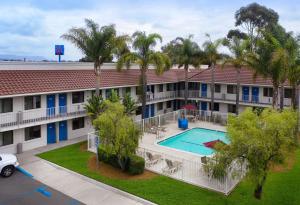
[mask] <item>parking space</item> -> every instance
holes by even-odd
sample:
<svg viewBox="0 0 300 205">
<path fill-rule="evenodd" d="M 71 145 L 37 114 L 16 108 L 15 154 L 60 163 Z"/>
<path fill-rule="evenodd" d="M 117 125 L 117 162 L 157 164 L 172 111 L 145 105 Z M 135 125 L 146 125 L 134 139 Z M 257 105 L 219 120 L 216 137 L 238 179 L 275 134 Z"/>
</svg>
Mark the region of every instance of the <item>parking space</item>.
<svg viewBox="0 0 300 205">
<path fill-rule="evenodd" d="M 0 177 L 0 205 L 42 205 L 40 204 L 47 205 L 80 205 L 83 204 L 76 200 L 69 197 L 64 194 L 53 189 L 35 180 L 31 177 L 17 170 L 12 176 L 8 178 L 4 178 Z"/>
</svg>

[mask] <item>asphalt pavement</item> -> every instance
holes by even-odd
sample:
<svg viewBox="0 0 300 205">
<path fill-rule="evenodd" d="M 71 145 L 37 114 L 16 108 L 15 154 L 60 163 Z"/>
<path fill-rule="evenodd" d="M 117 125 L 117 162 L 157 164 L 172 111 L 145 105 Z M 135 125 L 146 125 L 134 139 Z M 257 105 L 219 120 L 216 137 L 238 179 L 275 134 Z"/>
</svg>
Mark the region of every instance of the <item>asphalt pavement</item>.
<svg viewBox="0 0 300 205">
<path fill-rule="evenodd" d="M 47 186 L 46 185 L 35 180 L 29 175 L 25 173 L 25 174 L 17 170 L 11 177 L 6 178 L 0 177 L 0 205 L 81 205 L 84 204 L 62 193 Z"/>
</svg>

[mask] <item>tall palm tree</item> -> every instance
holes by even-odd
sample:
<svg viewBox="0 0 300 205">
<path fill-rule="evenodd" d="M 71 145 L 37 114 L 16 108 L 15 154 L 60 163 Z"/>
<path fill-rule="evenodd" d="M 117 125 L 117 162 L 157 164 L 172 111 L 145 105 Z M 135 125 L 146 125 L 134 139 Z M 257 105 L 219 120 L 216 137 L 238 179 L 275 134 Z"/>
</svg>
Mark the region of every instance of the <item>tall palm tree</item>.
<svg viewBox="0 0 300 205">
<path fill-rule="evenodd" d="M 218 51 L 223 42 L 223 39 L 218 39 L 214 41 L 211 39 L 209 34 L 206 34 L 208 40 L 204 42 L 203 46 L 204 48 L 204 52 L 206 57 L 206 61 L 208 62 L 211 72 L 211 88 L 210 86 L 211 92 L 211 114 L 213 114 L 214 105 L 214 101 L 215 83 L 215 67 L 218 60 L 222 58 L 222 56 Z"/>
<path fill-rule="evenodd" d="M 85 19 L 86 28 L 77 28 L 73 27 L 66 33 L 61 36 L 64 39 L 69 41 L 79 48 L 87 58 L 94 62 L 94 72 L 96 76 L 96 95 L 99 95 L 100 83 L 101 66 L 102 66 L 104 62 L 108 62 L 112 61 L 114 52 L 118 47 L 118 45 L 125 45 L 120 43 L 125 41 L 129 38 L 126 36 L 117 36 L 115 26 L 113 25 L 109 25 L 99 28 L 99 25 L 92 20 L 88 19 Z"/>
<path fill-rule="evenodd" d="M 236 88 L 236 113 L 238 116 L 239 112 L 239 104 L 240 84 L 240 72 L 243 66 L 247 65 L 247 56 L 248 52 L 247 49 L 249 46 L 249 44 L 247 40 L 243 40 L 235 36 L 230 39 L 224 39 L 223 45 L 224 44 L 229 49 L 232 54 L 233 55 L 225 59 L 222 66 L 223 68 L 227 64 L 233 65 L 237 73 L 236 78 L 237 87 Z"/>
<path fill-rule="evenodd" d="M 146 103 L 147 81 L 147 71 L 152 64 L 155 68 L 156 74 L 159 75 L 171 67 L 171 63 L 169 58 L 166 54 L 153 50 L 158 41 L 162 42 L 162 38 L 159 34 L 153 33 L 148 35 L 144 32 L 138 31 L 132 35 L 133 42 L 132 43 L 132 47 L 134 50 L 134 52 L 129 52 L 121 56 L 118 60 L 117 64 L 117 68 L 119 71 L 126 65 L 127 68 L 129 68 L 131 63 L 138 63 L 141 72 L 142 94 L 141 92 L 142 108 L 142 119 L 146 118 L 145 117 L 146 111 Z"/>
<path fill-rule="evenodd" d="M 201 57 L 203 57 L 203 53 L 200 48 L 198 44 L 196 42 L 192 41 L 193 36 L 191 35 L 190 34 L 188 38 L 186 38 L 178 37 L 174 40 L 169 43 L 168 46 L 164 47 L 163 51 L 169 55 L 169 56 L 174 59 L 172 60 L 174 64 L 178 64 L 178 68 L 179 68 L 183 67 L 185 71 L 185 89 L 184 96 L 185 104 L 187 104 L 188 98 L 188 75 L 189 65 L 191 65 L 196 68 L 198 68 L 201 62 Z M 166 49 L 169 48 L 171 49 Z"/>
</svg>

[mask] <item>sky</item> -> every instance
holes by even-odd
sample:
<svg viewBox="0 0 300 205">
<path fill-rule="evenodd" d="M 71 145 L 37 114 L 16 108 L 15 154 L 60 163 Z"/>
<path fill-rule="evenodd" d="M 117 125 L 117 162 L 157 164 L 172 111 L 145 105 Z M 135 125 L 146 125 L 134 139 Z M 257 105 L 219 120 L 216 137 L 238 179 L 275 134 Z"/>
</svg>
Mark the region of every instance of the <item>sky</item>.
<svg viewBox="0 0 300 205">
<path fill-rule="evenodd" d="M 234 13 L 241 7 L 253 2 L 246 0 L 220 0 L 216 1 L 208 0 L 0 0 L 0 54 L 15 55 L 23 55 L 42 56 L 50 60 L 55 59 L 54 50 L 54 44 L 65 44 L 65 56 L 61 59 L 68 60 L 77 60 L 84 55 L 78 49 L 68 42 L 59 37 L 73 27 L 84 27 L 84 18 L 89 18 L 95 21 L 101 26 L 111 24 L 115 24 L 119 34 L 127 34 L 131 35 L 135 30 L 145 31 L 148 33 L 156 32 L 161 34 L 163 38 L 162 46 L 169 41 L 179 36 L 186 37 L 190 34 L 194 34 L 194 40 L 201 45 L 206 39 L 205 34 L 209 33 L 212 39 L 225 37 L 228 31 L 234 28 Z M 256 2 L 273 9 L 280 15 L 280 23 L 289 31 L 300 33 L 300 7 L 299 0 L 261 0 Z"/>
</svg>

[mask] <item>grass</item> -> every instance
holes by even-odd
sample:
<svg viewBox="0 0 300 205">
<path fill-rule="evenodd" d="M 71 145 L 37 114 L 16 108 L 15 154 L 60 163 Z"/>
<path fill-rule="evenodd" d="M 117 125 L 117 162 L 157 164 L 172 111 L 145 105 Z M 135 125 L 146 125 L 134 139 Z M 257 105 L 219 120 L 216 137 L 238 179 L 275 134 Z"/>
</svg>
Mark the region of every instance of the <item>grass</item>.
<svg viewBox="0 0 300 205">
<path fill-rule="evenodd" d="M 90 158 L 93 154 L 80 149 L 83 143 L 79 143 L 37 155 L 42 158 L 91 178 L 107 184 L 138 196 L 158 204 L 169 205 L 179 204 L 182 205 L 186 204 L 191 205 L 278 205 L 300 205 L 300 150 L 296 150 L 296 163 L 289 171 L 270 173 L 264 188 L 263 199 L 259 201 L 253 198 L 253 186 L 249 181 L 245 180 L 238 185 L 231 195 L 227 197 L 221 194 L 210 191 L 163 176 L 157 176 L 153 178 L 144 180 L 128 180 L 112 179 L 102 176 L 94 171 L 89 170 L 87 164 Z"/>
</svg>

